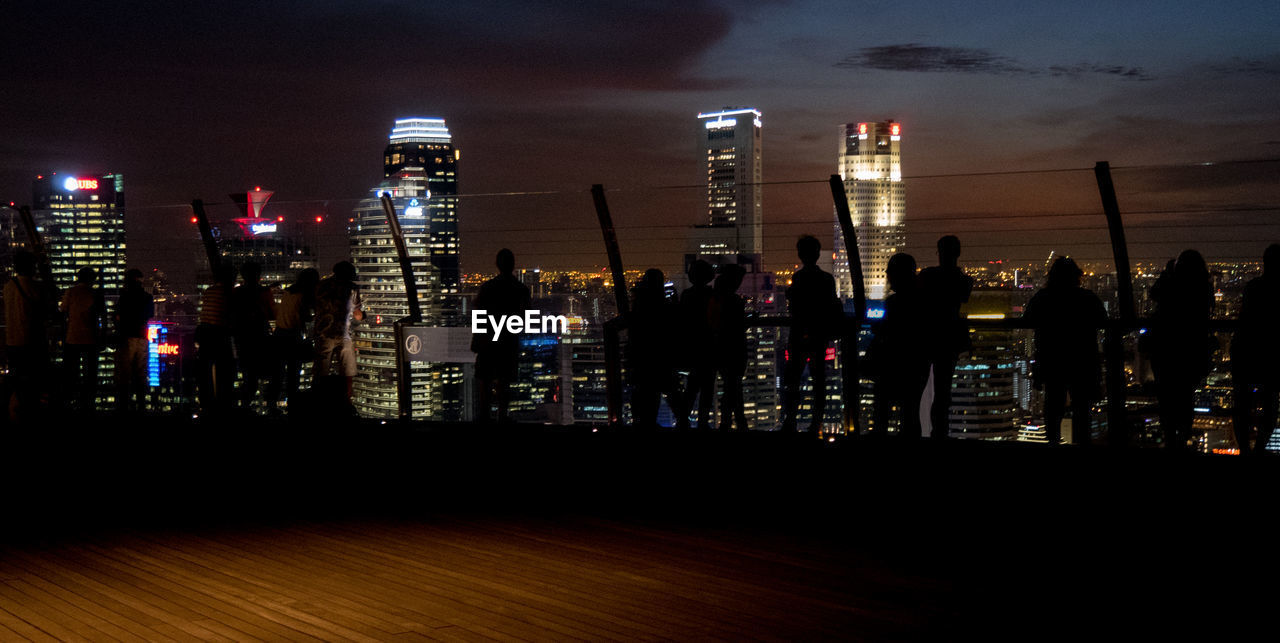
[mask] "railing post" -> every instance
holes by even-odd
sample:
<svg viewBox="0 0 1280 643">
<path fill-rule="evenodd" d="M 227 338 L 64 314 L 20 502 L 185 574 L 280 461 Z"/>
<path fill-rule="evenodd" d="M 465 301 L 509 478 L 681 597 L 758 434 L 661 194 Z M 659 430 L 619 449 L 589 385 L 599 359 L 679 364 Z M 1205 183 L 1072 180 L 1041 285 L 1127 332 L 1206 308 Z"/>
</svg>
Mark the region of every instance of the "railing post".
<svg viewBox="0 0 1280 643">
<path fill-rule="evenodd" d="M 606 374 L 606 393 L 610 426 L 619 427 L 622 423 L 622 388 L 620 340 L 619 331 L 629 318 L 629 301 L 626 286 L 624 272 L 615 230 L 602 185 L 593 184 L 591 191 L 610 265 L 619 317 L 621 321 L 613 320 L 605 324 L 604 331 Z"/>
<path fill-rule="evenodd" d="M 1100 161 L 1095 164 L 1095 174 L 1103 207 L 1107 220 L 1116 271 L 1118 302 L 1118 319 L 1107 326 L 1104 342 L 1104 352 L 1106 368 L 1106 384 L 1108 400 L 1108 443 L 1117 446 L 1128 446 L 1131 435 L 1126 409 L 1126 379 L 1124 369 L 1123 336 L 1135 326 L 1137 318 L 1131 271 L 1124 230 L 1108 162 Z"/>
<path fill-rule="evenodd" d="M 395 353 L 397 365 L 397 406 L 399 418 L 403 423 L 412 419 L 412 369 L 404 356 L 406 335 L 405 326 L 412 324 L 421 324 L 422 314 L 416 282 L 416 278 L 398 217 L 392 199 L 388 193 L 383 192 L 380 197 L 381 206 L 387 218 L 397 253 L 407 298 L 409 313 L 407 317 L 394 321 L 393 334 L 396 348 Z"/>
<path fill-rule="evenodd" d="M 847 433 L 856 433 L 859 427 L 860 389 L 858 362 L 858 338 L 866 313 L 866 294 L 856 233 L 853 223 L 843 182 L 839 175 L 832 174 L 829 180 L 832 195 L 846 250 L 849 271 L 854 290 L 854 317 L 846 320 L 841 332 L 842 395 L 843 401 L 843 427 Z"/>
</svg>

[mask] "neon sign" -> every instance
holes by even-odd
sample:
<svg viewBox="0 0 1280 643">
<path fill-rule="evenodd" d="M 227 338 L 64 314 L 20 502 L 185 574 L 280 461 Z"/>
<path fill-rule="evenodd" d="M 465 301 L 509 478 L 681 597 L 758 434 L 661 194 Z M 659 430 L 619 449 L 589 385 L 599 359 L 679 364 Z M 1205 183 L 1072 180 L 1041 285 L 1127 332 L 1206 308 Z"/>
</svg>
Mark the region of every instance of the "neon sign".
<svg viewBox="0 0 1280 643">
<path fill-rule="evenodd" d="M 412 198 L 404 209 L 404 217 L 424 217 L 424 208 L 420 205 L 420 201 L 416 198 Z"/>
<path fill-rule="evenodd" d="M 277 232 L 277 224 L 270 222 L 264 222 L 262 223 L 255 223 L 250 225 L 251 234 L 257 235 Z"/>
<path fill-rule="evenodd" d="M 100 187 L 98 179 L 78 179 L 74 177 L 69 177 L 64 180 L 62 185 L 65 190 L 70 191 L 74 191 L 78 189 L 89 190 L 96 190 Z"/>
</svg>

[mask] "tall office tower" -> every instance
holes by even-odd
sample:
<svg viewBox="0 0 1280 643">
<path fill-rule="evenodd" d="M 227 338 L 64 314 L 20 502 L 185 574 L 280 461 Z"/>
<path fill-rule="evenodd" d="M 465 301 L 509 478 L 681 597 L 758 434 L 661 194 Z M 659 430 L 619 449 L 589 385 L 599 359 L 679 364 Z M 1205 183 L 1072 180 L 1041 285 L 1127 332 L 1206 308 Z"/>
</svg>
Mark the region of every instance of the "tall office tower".
<svg viewBox="0 0 1280 643">
<path fill-rule="evenodd" d="M 867 300 L 883 300 L 887 293 L 887 280 L 885 274 L 889 258 L 905 246 L 905 189 L 902 179 L 900 149 L 901 125 L 891 120 L 881 122 L 850 123 L 842 126 L 838 162 L 840 176 L 843 180 L 857 237 Z M 835 224 L 835 273 L 838 295 L 845 299 L 853 297 L 854 290 L 848 266 L 847 254 L 838 220 Z"/>
<path fill-rule="evenodd" d="M 44 234 L 55 286 L 61 292 L 74 285 L 77 271 L 85 267 L 94 268 L 98 274 L 98 283 L 106 300 L 108 319 L 113 315 L 121 291 L 126 264 L 125 209 L 122 174 L 115 174 L 74 176 L 59 174 L 38 177 L 33 186 L 33 217 Z M 108 344 L 99 356 L 99 383 L 98 406 L 105 407 L 114 404 L 114 346 Z"/>
<path fill-rule="evenodd" d="M 463 320 L 456 204 L 458 151 L 453 147 L 451 136 L 441 119 L 410 118 L 395 121 L 384 157 L 385 180 L 354 211 L 351 246 L 366 319 L 356 327 L 353 338 L 359 350 L 352 402 L 363 416 L 397 418 L 398 400 L 394 323 L 409 314 L 407 295 L 390 229 L 378 198 L 385 193 L 393 198 L 412 263 L 425 325 L 438 327 L 459 326 Z M 413 383 L 411 413 L 415 419 L 463 420 L 469 408 L 462 364 L 412 363 Z"/>
<path fill-rule="evenodd" d="M 751 108 L 727 108 L 722 111 L 698 114 L 699 155 L 705 163 L 706 183 L 706 223 L 695 227 L 691 251 L 700 256 L 737 255 L 759 255 L 763 252 L 762 233 L 761 140 L 761 112 Z"/>
</svg>

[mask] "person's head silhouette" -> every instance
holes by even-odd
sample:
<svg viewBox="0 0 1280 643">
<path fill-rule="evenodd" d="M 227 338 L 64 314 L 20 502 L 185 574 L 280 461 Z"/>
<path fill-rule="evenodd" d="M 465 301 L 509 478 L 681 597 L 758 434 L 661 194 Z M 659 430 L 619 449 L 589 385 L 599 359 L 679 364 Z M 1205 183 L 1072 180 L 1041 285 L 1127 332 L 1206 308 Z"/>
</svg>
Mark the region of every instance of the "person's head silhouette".
<svg viewBox="0 0 1280 643">
<path fill-rule="evenodd" d="M 320 280 L 319 272 L 314 268 L 308 268 L 301 271 L 298 276 L 297 283 L 305 289 L 308 288 L 314 289 Z"/>
<path fill-rule="evenodd" d="M 244 264 L 241 269 L 241 275 L 244 284 L 251 285 L 256 285 L 259 281 L 261 276 L 262 270 L 261 264 L 251 261 Z"/>
<path fill-rule="evenodd" d="M 1208 281 L 1208 271 L 1207 264 L 1201 253 L 1193 249 L 1187 249 L 1180 254 L 1175 265 L 1175 275 L 1184 283 Z"/>
<path fill-rule="evenodd" d="M 1263 254 L 1264 274 L 1275 275 L 1280 269 L 1280 243 L 1275 243 L 1267 247 Z"/>
<path fill-rule="evenodd" d="M 940 265 L 945 266 L 956 266 L 961 253 L 961 244 L 959 239 L 954 235 L 947 235 L 940 238 L 937 243 L 937 252 Z"/>
<path fill-rule="evenodd" d="M 357 273 L 353 263 L 346 261 L 340 261 L 334 265 L 333 270 L 334 276 L 341 281 L 354 281 Z"/>
<path fill-rule="evenodd" d="M 501 274 L 508 275 L 513 273 L 515 268 L 515 259 L 514 254 L 510 249 L 504 248 L 496 254 L 496 265 Z"/>
<path fill-rule="evenodd" d="M 690 264 L 687 271 L 687 275 L 691 283 L 696 286 L 702 286 L 711 282 L 715 275 L 714 268 L 706 261 L 701 259 L 697 259 Z"/>
<path fill-rule="evenodd" d="M 817 238 L 811 235 L 803 235 L 798 240 L 796 246 L 798 256 L 804 266 L 811 266 L 816 264 L 821 252 L 821 243 Z"/>
<path fill-rule="evenodd" d="M 228 287 L 234 284 L 237 272 L 234 266 L 229 263 L 220 263 L 215 273 L 215 283 L 221 284 Z"/>
<path fill-rule="evenodd" d="M 716 280 L 714 287 L 718 292 L 725 293 L 734 293 L 741 285 L 745 275 L 745 269 L 741 266 L 737 264 L 722 264 L 719 269 L 719 275 Z"/>
<path fill-rule="evenodd" d="M 1055 260 L 1049 272 L 1046 286 L 1051 288 L 1068 287 L 1079 287 L 1083 272 L 1069 256 L 1062 256 Z"/>
<path fill-rule="evenodd" d="M 91 267 L 82 267 L 77 273 L 77 282 L 79 283 L 92 285 L 97 280 L 97 273 L 95 269 Z"/>
<path fill-rule="evenodd" d="M 898 253 L 890 257 L 886 270 L 887 279 L 890 287 L 894 292 L 901 293 L 912 289 L 915 285 L 917 265 L 915 260 L 910 254 Z"/>
<path fill-rule="evenodd" d="M 141 270 L 134 268 L 126 271 L 124 278 L 126 284 L 140 284 L 143 276 Z"/>
<path fill-rule="evenodd" d="M 662 291 L 665 284 L 665 278 L 664 274 L 660 269 L 654 268 L 649 268 L 643 275 L 638 286 L 658 291 Z"/>
</svg>

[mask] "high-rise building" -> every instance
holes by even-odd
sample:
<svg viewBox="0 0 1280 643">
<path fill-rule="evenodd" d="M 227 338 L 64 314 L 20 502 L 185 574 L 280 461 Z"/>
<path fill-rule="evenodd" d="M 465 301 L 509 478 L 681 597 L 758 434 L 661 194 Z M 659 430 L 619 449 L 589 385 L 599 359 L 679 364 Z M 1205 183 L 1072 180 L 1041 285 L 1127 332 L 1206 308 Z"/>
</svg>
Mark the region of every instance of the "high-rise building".
<svg viewBox="0 0 1280 643">
<path fill-rule="evenodd" d="M 33 203 L 34 215 L 44 234 L 56 288 L 63 290 L 73 285 L 79 268 L 92 267 L 98 272 L 98 283 L 107 299 L 109 308 L 113 308 L 121 287 L 126 266 L 125 211 L 122 175 L 76 176 L 53 174 L 38 178 L 33 185 Z"/>
<path fill-rule="evenodd" d="M 44 235 L 55 287 L 61 292 L 75 284 L 77 272 L 82 268 L 89 267 L 96 270 L 100 287 L 106 300 L 108 319 L 112 318 L 121 290 L 126 269 L 125 209 L 122 174 L 78 175 L 51 174 L 38 177 L 33 186 L 33 216 Z M 99 355 L 98 406 L 105 407 L 114 404 L 114 346 L 108 343 Z"/>
<path fill-rule="evenodd" d="M 459 156 L 443 119 L 409 118 L 395 121 L 384 157 L 385 180 L 354 211 L 351 245 L 353 262 L 357 268 L 365 319 L 354 331 L 354 341 L 359 349 L 352 401 L 362 416 L 392 418 L 398 413 L 397 369 L 393 323 L 409 315 L 407 295 L 391 232 L 378 198 L 385 193 L 393 198 L 413 267 L 425 325 L 440 327 L 461 326 L 464 304 L 460 293 L 459 240 L 457 225 L 457 163 Z M 469 408 L 464 388 L 464 368 L 462 364 L 412 363 L 412 418 L 454 421 L 463 419 Z"/>
<path fill-rule="evenodd" d="M 885 273 L 889 258 L 905 246 L 905 189 L 902 179 L 900 147 L 902 125 L 889 119 L 883 122 L 850 123 L 842 126 L 838 160 L 839 173 L 843 181 L 857 238 L 867 300 L 883 300 L 887 293 L 887 279 Z M 854 290 L 848 266 L 847 252 L 839 224 L 835 223 L 835 275 L 838 294 L 843 298 L 852 298 Z"/>
<path fill-rule="evenodd" d="M 696 259 L 706 260 L 713 265 L 739 264 L 747 273 L 739 292 L 745 299 L 748 315 L 775 315 L 786 307 L 772 274 L 763 271 L 762 208 L 762 114 L 754 108 L 726 108 L 720 111 L 698 114 L 698 151 L 706 173 L 706 219 L 692 227 L 685 262 L 686 267 Z M 780 332 L 775 326 L 747 328 L 747 367 L 743 382 L 744 409 L 747 421 L 752 427 L 767 428 L 777 424 L 779 403 L 777 376 L 778 371 Z"/>
<path fill-rule="evenodd" d="M 761 112 L 752 108 L 727 108 L 722 111 L 698 114 L 698 131 L 699 153 L 705 163 L 706 189 L 706 223 L 695 227 L 691 251 L 698 255 L 760 255 L 763 250 L 762 236 L 761 141 L 762 119 Z"/>
</svg>

